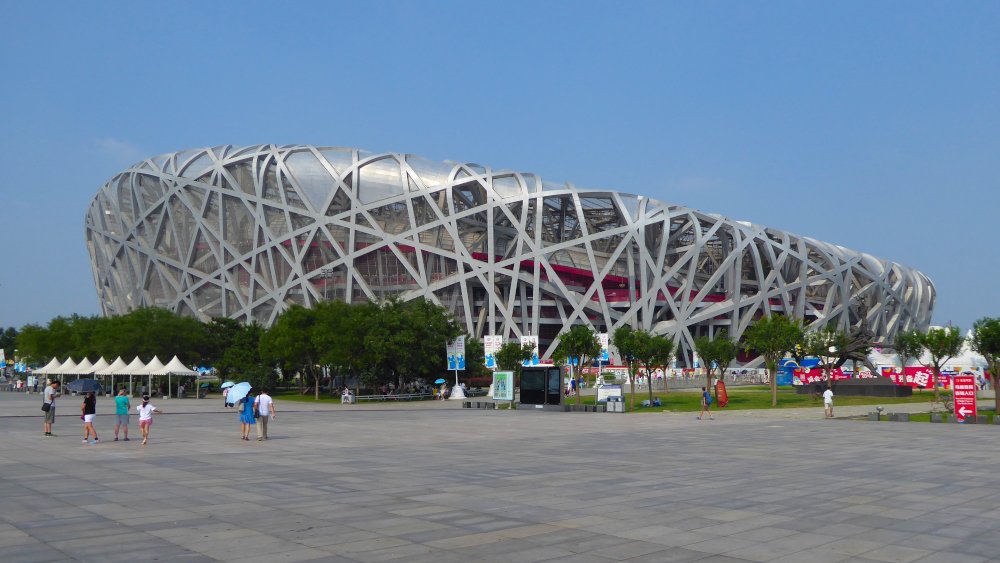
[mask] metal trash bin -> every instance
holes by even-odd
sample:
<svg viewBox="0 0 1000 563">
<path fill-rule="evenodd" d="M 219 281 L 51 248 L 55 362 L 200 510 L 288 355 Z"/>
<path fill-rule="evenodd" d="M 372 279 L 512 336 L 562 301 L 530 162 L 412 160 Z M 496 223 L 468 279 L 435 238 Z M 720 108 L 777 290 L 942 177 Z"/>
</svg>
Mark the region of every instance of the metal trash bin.
<svg viewBox="0 0 1000 563">
<path fill-rule="evenodd" d="M 612 397 L 608 397 L 606 404 L 606 412 L 613 412 L 624 413 L 624 403 L 621 397 L 614 396 Z"/>
</svg>

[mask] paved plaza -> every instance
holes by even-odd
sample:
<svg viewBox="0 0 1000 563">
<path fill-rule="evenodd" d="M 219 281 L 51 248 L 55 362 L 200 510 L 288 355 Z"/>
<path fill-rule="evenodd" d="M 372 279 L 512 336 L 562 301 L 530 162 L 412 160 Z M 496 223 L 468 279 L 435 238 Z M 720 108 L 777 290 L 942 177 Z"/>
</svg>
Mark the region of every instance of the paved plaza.
<svg viewBox="0 0 1000 563">
<path fill-rule="evenodd" d="M 713 421 L 698 421 L 693 414 L 619 414 L 475 411 L 461 409 L 456 402 L 348 406 L 280 402 L 269 442 L 241 441 L 237 415 L 214 400 L 161 400 L 149 446 L 141 446 L 134 415 L 131 442 L 113 442 L 111 399 L 99 400 L 97 426 L 102 444 L 82 445 L 78 397 L 61 399 L 53 438 L 43 438 L 39 395 L 0 394 L 0 561 L 195 561 L 465 562 L 590 562 L 891 561 L 976 562 L 1000 559 L 1000 482 L 997 478 L 999 426 L 823 420 L 820 408 L 801 414 L 722 413 Z"/>
</svg>

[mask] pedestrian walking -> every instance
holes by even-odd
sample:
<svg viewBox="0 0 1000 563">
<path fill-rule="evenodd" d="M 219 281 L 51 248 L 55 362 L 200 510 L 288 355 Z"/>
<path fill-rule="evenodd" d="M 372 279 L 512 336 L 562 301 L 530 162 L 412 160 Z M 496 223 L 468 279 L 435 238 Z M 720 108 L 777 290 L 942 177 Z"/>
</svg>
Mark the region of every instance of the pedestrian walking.
<svg viewBox="0 0 1000 563">
<path fill-rule="evenodd" d="M 833 399 L 834 395 L 831 388 L 827 388 L 823 393 L 824 409 L 825 414 L 825 418 L 833 418 Z"/>
<path fill-rule="evenodd" d="M 129 415 L 131 404 L 125 388 L 121 388 L 115 398 L 116 414 L 116 422 L 114 432 L 115 436 L 113 441 L 118 441 L 120 429 L 124 431 L 124 441 L 129 441 L 128 433 Z"/>
<path fill-rule="evenodd" d="M 83 443 L 91 443 L 89 439 L 93 434 L 93 443 L 99 443 L 99 438 L 93 424 L 96 414 L 96 397 L 94 392 L 87 392 L 81 406 L 81 418 L 84 424 L 84 430 Z"/>
<path fill-rule="evenodd" d="M 54 424 L 56 409 L 56 399 L 61 397 L 60 386 L 59 381 L 52 381 L 50 385 L 44 389 L 42 411 L 44 411 L 44 416 L 43 427 L 45 436 L 55 436 L 52 432 L 52 425 Z"/>
<path fill-rule="evenodd" d="M 242 440 L 249 440 L 250 427 L 255 425 L 254 406 L 254 398 L 248 394 L 245 398 L 241 400 L 241 406 L 239 411 L 242 433 Z"/>
<path fill-rule="evenodd" d="M 149 434 L 153 421 L 153 413 L 160 413 L 164 412 L 149 403 L 150 396 L 147 394 L 142 396 L 143 402 L 136 407 L 139 417 L 139 426 L 143 436 L 142 446 L 148 443 Z"/>
<path fill-rule="evenodd" d="M 254 401 L 255 410 L 258 416 L 256 429 L 257 433 L 257 441 L 268 440 L 268 424 L 270 419 L 276 418 L 276 412 L 273 399 L 269 396 L 267 388 L 263 388 Z"/>
<path fill-rule="evenodd" d="M 697 418 L 701 421 L 707 412 L 710 420 L 715 420 L 710 410 L 710 406 L 713 400 L 711 393 L 707 391 L 706 387 L 702 387 L 701 408 L 701 413 Z"/>
</svg>

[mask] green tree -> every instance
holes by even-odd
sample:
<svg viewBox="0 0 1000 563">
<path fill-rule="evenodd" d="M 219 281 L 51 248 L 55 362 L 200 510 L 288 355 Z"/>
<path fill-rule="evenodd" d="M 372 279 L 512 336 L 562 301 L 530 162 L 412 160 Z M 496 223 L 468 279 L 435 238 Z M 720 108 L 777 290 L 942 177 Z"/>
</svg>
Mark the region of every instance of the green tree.
<svg viewBox="0 0 1000 563">
<path fill-rule="evenodd" d="M 957 327 L 948 327 L 944 328 L 930 328 L 923 336 L 923 347 L 930 356 L 930 363 L 924 366 L 932 368 L 934 396 L 936 401 L 940 401 L 940 393 L 938 382 L 941 369 L 949 359 L 960 353 L 964 338 Z"/>
<path fill-rule="evenodd" d="M 17 349 L 16 341 L 18 332 L 16 328 L 12 327 L 8 327 L 0 331 L 0 349 L 6 350 L 5 351 L 6 358 L 13 359 L 14 350 Z"/>
<path fill-rule="evenodd" d="M 639 345 L 636 351 L 637 359 L 646 369 L 650 402 L 652 405 L 653 399 L 653 371 L 659 366 L 663 366 L 670 363 L 673 353 L 673 341 L 662 336 L 653 335 L 643 331 L 637 334 Z M 666 386 L 666 376 L 663 380 Z"/>
<path fill-rule="evenodd" d="M 583 368 L 589 365 L 600 354 L 601 348 L 597 333 L 587 326 L 579 324 L 573 326 L 567 331 L 559 334 L 560 341 L 555 352 L 558 357 L 566 359 L 572 373 L 572 361 L 578 362 L 580 369 L 577 378 L 577 385 L 576 402 L 579 406 L 581 401 L 580 382 Z"/>
<path fill-rule="evenodd" d="M 221 351 L 221 356 L 211 364 L 226 378 L 238 374 L 245 380 L 249 382 L 257 389 L 264 387 L 273 387 L 275 382 L 273 366 L 265 366 L 260 354 L 260 342 L 265 331 L 261 325 L 255 321 L 245 325 L 237 322 L 233 333 L 226 329 L 226 339 L 228 343 L 225 349 Z"/>
<path fill-rule="evenodd" d="M 625 361 L 629 373 L 630 383 L 630 410 L 635 409 L 635 390 L 636 366 L 641 351 L 641 347 L 644 340 L 644 331 L 636 330 L 629 326 L 622 326 L 615 330 L 612 336 L 612 343 L 618 351 L 623 361 Z"/>
<path fill-rule="evenodd" d="M 777 395 L 776 374 L 778 361 L 788 352 L 794 350 L 796 345 L 801 343 L 803 338 L 803 330 L 797 319 L 775 314 L 757 319 L 748 327 L 744 334 L 744 347 L 748 350 L 756 353 L 763 357 L 769 373 L 772 406 L 777 406 Z"/>
<path fill-rule="evenodd" d="M 54 353 L 50 353 L 51 351 L 48 345 L 48 336 L 47 329 L 37 324 L 29 324 L 22 327 L 17 335 L 15 343 L 10 351 L 10 357 L 13 358 L 13 352 L 16 348 L 20 355 L 41 363 L 46 363 L 50 358 L 58 356 Z"/>
<path fill-rule="evenodd" d="M 217 317 L 204 325 L 205 337 L 202 352 L 202 361 L 219 369 L 227 350 L 232 346 L 240 333 L 245 330 L 246 325 L 234 319 Z"/>
<path fill-rule="evenodd" d="M 259 349 L 262 360 L 269 366 L 279 365 L 287 372 L 299 372 L 303 377 L 308 376 L 315 384 L 315 399 L 319 400 L 319 372 L 316 368 L 319 354 L 309 336 L 317 318 L 315 311 L 296 304 L 291 306 L 277 318 L 271 328 L 261 335 Z M 300 376 L 300 389 L 302 385 Z"/>
<path fill-rule="evenodd" d="M 489 369 L 485 366 L 485 353 L 483 341 L 473 337 L 467 337 L 465 342 L 466 350 L 466 368 L 462 377 L 469 379 L 489 377 L 491 373 Z"/>
<path fill-rule="evenodd" d="M 909 359 L 917 359 L 922 355 L 923 349 L 923 333 L 916 329 L 902 330 L 896 334 L 894 341 L 891 346 L 896 352 L 899 357 L 901 365 L 901 371 L 905 379 L 905 368 Z"/>
<path fill-rule="evenodd" d="M 995 413 L 1000 414 L 1000 393 L 996 392 L 1000 379 L 1000 318 L 993 318 L 985 317 L 976 321 L 973 326 L 973 334 L 970 341 L 970 347 L 986 359 L 992 382 L 995 398 Z"/>
<path fill-rule="evenodd" d="M 377 320 L 366 335 L 365 347 L 371 365 L 375 368 L 371 374 L 373 384 L 398 380 L 401 385 L 405 379 L 426 378 L 432 379 L 446 369 L 446 343 L 461 334 L 458 323 L 448 310 L 425 299 L 418 299 L 406 302 L 390 298 L 379 307 Z"/>
<path fill-rule="evenodd" d="M 521 370 L 523 363 L 531 359 L 534 352 L 534 347 L 529 344 L 524 344 L 514 341 L 510 341 L 503 344 L 495 354 L 495 359 L 499 370 L 504 371 L 514 371 L 515 380 L 519 381 Z"/>
<path fill-rule="evenodd" d="M 378 319 L 379 309 L 377 304 L 365 303 L 349 305 L 341 301 L 324 301 L 315 305 L 318 318 L 311 335 L 314 345 L 320 352 L 320 363 L 329 367 L 331 374 L 331 390 L 333 386 L 333 378 L 340 376 L 344 381 L 349 374 L 361 374 L 367 364 L 369 355 L 366 350 L 365 342 L 373 325 Z"/>
<path fill-rule="evenodd" d="M 824 374 L 827 388 L 832 387 L 832 369 L 841 363 L 842 354 L 846 352 L 848 344 L 848 338 L 846 334 L 832 326 L 828 325 L 821 329 L 804 334 L 801 344 L 801 348 L 806 355 L 819 359 L 819 365 Z"/>
<path fill-rule="evenodd" d="M 137 356 L 148 362 L 155 355 L 165 363 L 175 354 L 187 365 L 197 364 L 201 359 L 201 353 L 204 349 L 206 338 L 204 324 L 194 318 L 182 316 L 166 309 L 150 307 L 135 310 L 125 315 L 104 319 L 96 328 L 93 334 L 93 347 L 96 352 L 106 358 L 114 358 L 120 356 L 127 361 Z"/>
<path fill-rule="evenodd" d="M 724 372 L 736 357 L 738 352 L 738 344 L 731 339 L 726 331 L 716 332 L 714 339 L 704 335 L 695 339 L 695 349 L 698 355 L 705 364 L 707 373 L 707 389 L 711 392 L 714 371 L 718 370 L 720 377 L 724 376 Z"/>
</svg>

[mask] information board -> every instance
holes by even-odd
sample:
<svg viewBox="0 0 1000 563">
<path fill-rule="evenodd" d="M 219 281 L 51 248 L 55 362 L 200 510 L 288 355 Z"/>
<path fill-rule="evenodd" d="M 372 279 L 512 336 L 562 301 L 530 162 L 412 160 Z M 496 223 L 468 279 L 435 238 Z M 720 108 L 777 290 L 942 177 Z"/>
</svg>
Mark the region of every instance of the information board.
<svg viewBox="0 0 1000 563">
<path fill-rule="evenodd" d="M 514 373 L 511 371 L 497 371 L 493 373 L 493 400 L 513 401 L 514 395 Z"/>
<path fill-rule="evenodd" d="M 975 419 L 977 415 L 976 392 L 976 384 L 974 376 L 963 376 L 955 376 L 952 381 L 954 402 L 954 411 L 958 422 L 964 422 L 966 418 Z"/>
</svg>

